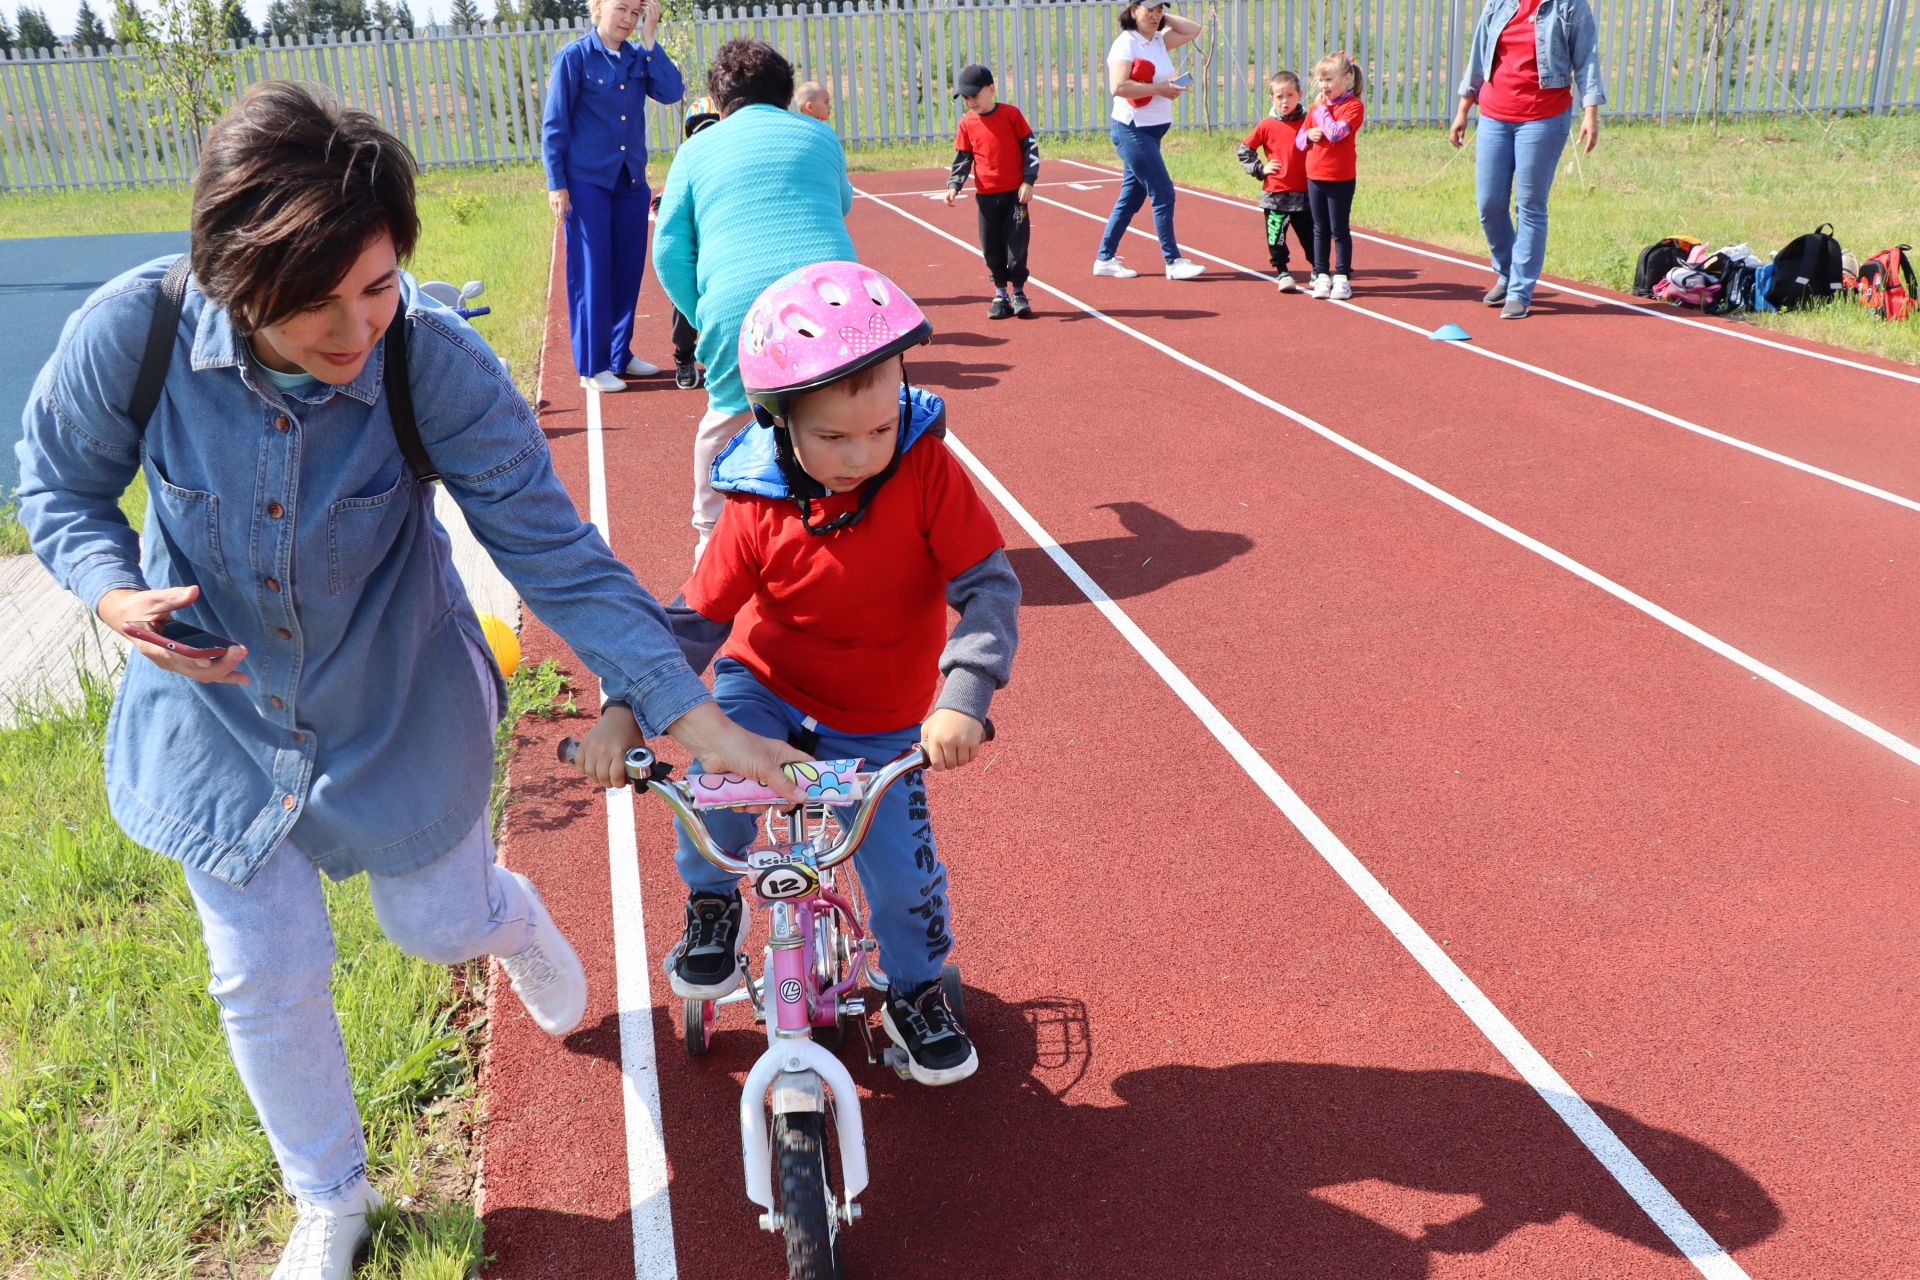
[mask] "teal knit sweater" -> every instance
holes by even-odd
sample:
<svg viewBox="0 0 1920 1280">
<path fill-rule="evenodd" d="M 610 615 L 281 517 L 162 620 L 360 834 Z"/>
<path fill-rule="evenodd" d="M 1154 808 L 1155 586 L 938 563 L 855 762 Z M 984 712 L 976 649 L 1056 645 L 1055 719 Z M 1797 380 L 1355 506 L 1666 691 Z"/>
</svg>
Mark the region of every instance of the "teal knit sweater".
<svg viewBox="0 0 1920 1280">
<path fill-rule="evenodd" d="M 749 409 L 738 373 L 737 346 L 740 323 L 762 289 L 792 269 L 818 261 L 856 259 L 845 221 L 854 200 L 840 143 L 829 125 L 775 106 L 758 104 L 745 107 L 688 139 L 676 153 L 668 173 L 653 238 L 652 258 L 657 276 L 672 302 L 698 328 L 697 356 L 705 368 L 710 409 L 740 414 Z"/>
</svg>

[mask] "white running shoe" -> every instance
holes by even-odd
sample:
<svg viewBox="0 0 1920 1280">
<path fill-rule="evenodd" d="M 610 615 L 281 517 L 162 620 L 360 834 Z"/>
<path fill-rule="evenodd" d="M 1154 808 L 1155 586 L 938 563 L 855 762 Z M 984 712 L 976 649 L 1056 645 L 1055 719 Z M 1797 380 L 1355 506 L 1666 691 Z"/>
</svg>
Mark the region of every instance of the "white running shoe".
<svg viewBox="0 0 1920 1280">
<path fill-rule="evenodd" d="M 499 958 L 513 988 L 536 1023 L 551 1036 L 563 1036 L 577 1027 L 585 1011 L 588 990 L 583 967 L 573 947 L 554 923 L 532 882 L 519 872 L 509 872 L 528 896 L 533 927 L 533 940 L 517 954 Z"/>
<path fill-rule="evenodd" d="M 1313 278 L 1310 294 L 1312 298 L 1324 300 L 1330 297 L 1332 284 L 1330 276 L 1316 274 Z"/>
<path fill-rule="evenodd" d="M 622 372 L 624 377 L 639 378 L 645 378 L 659 375 L 663 371 L 660 367 L 634 356 L 628 363 Z"/>
<path fill-rule="evenodd" d="M 1116 278 L 1135 278 L 1139 273 L 1126 267 L 1117 255 L 1116 257 L 1105 259 L 1095 258 L 1092 275 Z"/>
<path fill-rule="evenodd" d="M 1182 281 L 1198 278 L 1205 272 L 1203 267 L 1183 257 L 1179 257 L 1166 264 L 1166 277 L 1170 280 Z"/>
<path fill-rule="evenodd" d="M 270 1280 L 350 1280 L 356 1253 L 372 1234 L 368 1216 L 385 1205 L 383 1199 L 364 1178 L 348 1196 L 320 1204 L 299 1200 L 300 1213 Z"/>
<path fill-rule="evenodd" d="M 1277 290 L 1282 293 L 1289 293 L 1297 291 L 1298 285 L 1294 276 L 1289 273 L 1282 273 L 1276 277 Z"/>
<path fill-rule="evenodd" d="M 589 377 L 581 377 L 581 387 L 597 389 L 603 393 L 613 393 L 625 390 L 625 382 L 614 371 L 608 370 Z"/>
<path fill-rule="evenodd" d="M 1334 275 L 1332 281 L 1329 297 L 1334 300 L 1346 300 L 1352 298 L 1352 291 L 1349 279 L 1346 275 Z"/>
</svg>

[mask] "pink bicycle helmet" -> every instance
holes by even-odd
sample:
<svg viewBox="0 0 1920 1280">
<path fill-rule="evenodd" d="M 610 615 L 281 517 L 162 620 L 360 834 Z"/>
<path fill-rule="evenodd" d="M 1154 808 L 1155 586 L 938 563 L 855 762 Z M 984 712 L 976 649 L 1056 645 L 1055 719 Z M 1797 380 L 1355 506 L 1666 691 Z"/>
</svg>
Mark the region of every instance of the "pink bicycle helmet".
<svg viewBox="0 0 1920 1280">
<path fill-rule="evenodd" d="M 916 303 L 885 275 L 851 261 L 825 261 L 796 269 L 765 288 L 745 315 L 739 335 L 739 370 L 748 401 L 776 418 L 782 416 L 793 399 L 931 339 L 933 327 Z"/>
</svg>

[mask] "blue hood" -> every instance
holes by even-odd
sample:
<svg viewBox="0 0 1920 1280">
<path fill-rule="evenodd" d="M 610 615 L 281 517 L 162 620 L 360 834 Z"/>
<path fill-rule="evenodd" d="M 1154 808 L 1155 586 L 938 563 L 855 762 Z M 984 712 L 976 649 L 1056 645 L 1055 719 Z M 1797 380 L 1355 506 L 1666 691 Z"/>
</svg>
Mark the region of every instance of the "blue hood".
<svg viewBox="0 0 1920 1280">
<path fill-rule="evenodd" d="M 754 421 L 737 433 L 716 458 L 710 473 L 714 489 L 782 500 L 793 496 L 777 462 L 772 429 Z M 911 404 L 902 450 L 902 454 L 924 436 L 945 437 L 944 401 L 939 395 L 917 387 L 902 388 L 902 397 Z"/>
</svg>

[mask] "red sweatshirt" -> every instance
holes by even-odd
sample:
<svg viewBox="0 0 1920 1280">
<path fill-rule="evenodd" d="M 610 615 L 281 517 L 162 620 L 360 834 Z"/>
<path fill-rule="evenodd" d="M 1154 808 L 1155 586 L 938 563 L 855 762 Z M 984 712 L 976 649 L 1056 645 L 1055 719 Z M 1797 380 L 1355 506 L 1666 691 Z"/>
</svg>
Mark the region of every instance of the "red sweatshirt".
<svg viewBox="0 0 1920 1280">
<path fill-rule="evenodd" d="M 1364 125 L 1365 110 L 1360 98 L 1348 92 L 1331 103 L 1318 102 L 1308 111 L 1308 118 L 1297 137 L 1296 147 L 1305 153 L 1307 178 L 1327 182 L 1351 181 L 1356 178 L 1355 136 Z M 1307 127 L 1320 128 L 1326 136 L 1318 143 L 1309 142 Z"/>
<path fill-rule="evenodd" d="M 1306 125 L 1304 116 L 1290 121 L 1269 115 L 1260 121 L 1244 139 L 1242 145 L 1250 149 L 1264 151 L 1265 180 L 1262 187 L 1266 192 L 1305 191 L 1307 181 L 1306 163 L 1296 146 L 1297 136 Z"/>
</svg>

